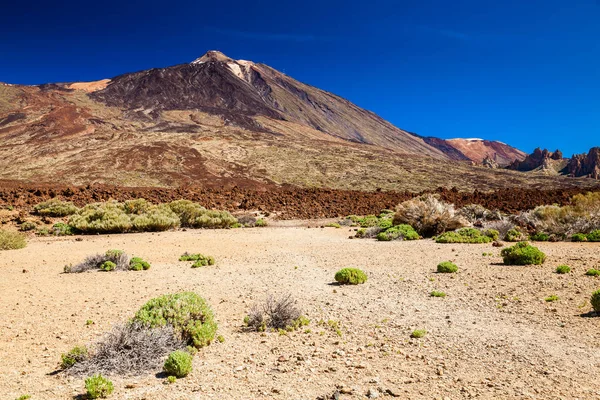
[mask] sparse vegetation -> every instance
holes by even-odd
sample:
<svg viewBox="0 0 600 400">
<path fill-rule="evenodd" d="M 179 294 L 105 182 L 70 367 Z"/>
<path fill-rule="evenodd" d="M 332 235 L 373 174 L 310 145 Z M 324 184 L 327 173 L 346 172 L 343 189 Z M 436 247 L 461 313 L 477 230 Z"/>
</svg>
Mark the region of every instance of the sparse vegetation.
<svg viewBox="0 0 600 400">
<path fill-rule="evenodd" d="M 87 397 L 90 399 L 106 398 L 111 395 L 114 390 L 114 387 L 112 382 L 100 374 L 98 374 L 90 377 L 85 380 L 85 385 Z"/>
<path fill-rule="evenodd" d="M 544 300 L 547 302 L 552 302 L 560 300 L 558 299 L 560 298 L 556 295 L 551 295 L 547 297 Z"/>
<path fill-rule="evenodd" d="M 100 254 L 89 256 L 81 263 L 74 266 L 69 265 L 64 267 L 64 273 L 79 273 L 99 269 L 103 271 L 115 271 L 113 270 L 125 271 L 131 269 L 128 255 L 121 250 L 109 250 L 104 254 Z"/>
<path fill-rule="evenodd" d="M 25 232 L 35 230 L 37 229 L 37 224 L 34 222 L 30 221 L 26 221 L 22 223 L 21 223 L 19 227 L 19 230 Z"/>
<path fill-rule="evenodd" d="M 594 311 L 596 312 L 600 312 L 600 290 L 596 290 L 596 291 L 592 293 L 590 300 L 592 306 Z"/>
<path fill-rule="evenodd" d="M 416 329 L 418 330 L 414 330 L 411 334 L 411 337 L 414 338 L 423 338 L 427 333 L 427 331 L 423 329 Z"/>
<path fill-rule="evenodd" d="M 150 269 L 151 265 L 146 261 L 141 258 L 137 257 L 134 257 L 130 260 L 129 265 L 129 269 L 132 270 L 137 271 L 146 270 Z"/>
<path fill-rule="evenodd" d="M 338 283 L 356 285 L 361 284 L 366 282 L 368 278 L 366 273 L 359 269 L 355 268 L 343 268 L 335 274 L 334 278 Z"/>
<path fill-rule="evenodd" d="M 295 301 L 290 294 L 276 298 L 271 295 L 268 296 L 264 302 L 255 304 L 251 309 L 249 313 L 244 320 L 245 324 L 251 329 L 257 331 L 264 331 L 268 328 L 279 330 L 279 329 L 287 331 L 294 330 L 304 326 L 308 325 L 309 321 L 307 318 L 302 316 L 301 311 L 295 306 Z"/>
<path fill-rule="evenodd" d="M 455 230 L 468 225 L 468 221 L 463 217 L 457 214 L 455 210 L 454 205 L 442 202 L 436 197 L 432 195 L 425 195 L 414 199 L 406 201 L 398 205 L 393 220 L 393 225 L 407 224 L 411 226 L 423 237 L 429 237 L 449 231 Z"/>
<path fill-rule="evenodd" d="M 391 226 L 385 230 L 376 235 L 377 240 L 381 241 L 404 240 L 419 240 L 419 234 L 409 225 L 403 224 L 401 225 Z"/>
<path fill-rule="evenodd" d="M 26 247 L 27 241 L 26 243 L 25 235 L 21 233 L 17 232 L 13 232 L 4 230 L 0 230 L 0 250 L 9 250 L 20 249 Z"/>
<path fill-rule="evenodd" d="M 435 290 L 430 293 L 431 298 L 432 297 L 445 298 L 446 296 L 446 294 L 444 292 L 440 291 L 435 291 Z"/>
<path fill-rule="evenodd" d="M 76 346 L 68 352 L 61 355 L 61 365 L 60 363 L 62 369 L 68 369 L 74 366 L 76 363 L 84 361 L 88 356 L 88 351 L 87 347 L 83 346 Z"/>
<path fill-rule="evenodd" d="M 180 293 L 160 296 L 149 301 L 137 312 L 133 320 L 138 322 L 145 326 L 152 328 L 170 325 L 179 336 L 189 344 L 199 348 L 210 344 L 214 338 L 217 328 L 212 310 L 203 298 L 192 292 L 182 292 Z"/>
<path fill-rule="evenodd" d="M 172 384 L 176 383 L 177 381 L 177 377 L 173 376 L 168 376 L 167 379 L 167 383 Z"/>
<path fill-rule="evenodd" d="M 15 399 L 18 400 L 26 400 L 31 399 L 31 395 L 25 394 L 27 395 L 22 395 Z"/>
<path fill-rule="evenodd" d="M 505 265 L 541 265 L 545 261 L 546 257 L 544 253 L 537 248 L 525 242 L 520 242 L 511 247 L 503 249 L 501 253 Z"/>
<path fill-rule="evenodd" d="M 164 364 L 163 370 L 170 376 L 174 376 L 177 378 L 182 378 L 186 376 L 191 372 L 192 368 L 192 362 L 193 356 L 185 351 L 180 350 L 176 350 L 169 354 L 167 359 Z"/>
<path fill-rule="evenodd" d="M 523 241 L 528 240 L 528 235 L 522 232 L 518 229 L 517 228 L 513 228 L 508 231 L 505 236 L 505 240 L 509 242 L 519 242 Z"/>
<path fill-rule="evenodd" d="M 63 217 L 75 214 L 79 211 L 79 208 L 75 206 L 72 202 L 63 201 L 57 198 L 56 198 L 37 204 L 34 208 L 34 212 L 39 215 L 51 217 Z"/>
<path fill-rule="evenodd" d="M 496 240 L 498 236 L 498 231 L 492 230 L 488 230 L 484 232 L 474 228 L 462 228 L 456 231 L 446 232 L 436 238 L 436 243 L 488 243 L 493 241 L 495 236 Z"/>
<path fill-rule="evenodd" d="M 591 268 L 593 269 L 588 269 L 585 274 L 585 275 L 590 276 L 600 276 L 600 270 Z"/>
<path fill-rule="evenodd" d="M 255 227 L 266 227 L 268 225 L 266 220 L 260 218 L 258 219 L 257 219 L 255 223 Z"/>
<path fill-rule="evenodd" d="M 556 268 L 556 273 L 559 274 L 566 274 L 570 273 L 571 270 L 569 266 L 565 265 L 561 265 Z"/>
<path fill-rule="evenodd" d="M 198 253 L 192 254 L 186 252 L 178 259 L 181 261 L 194 261 L 191 268 L 196 268 L 215 264 L 215 259 L 211 256 L 206 256 Z"/>
<path fill-rule="evenodd" d="M 455 273 L 458 271 L 458 267 L 453 263 L 449 261 L 445 261 L 438 264 L 437 268 L 437 272 L 440 273 Z"/>
</svg>

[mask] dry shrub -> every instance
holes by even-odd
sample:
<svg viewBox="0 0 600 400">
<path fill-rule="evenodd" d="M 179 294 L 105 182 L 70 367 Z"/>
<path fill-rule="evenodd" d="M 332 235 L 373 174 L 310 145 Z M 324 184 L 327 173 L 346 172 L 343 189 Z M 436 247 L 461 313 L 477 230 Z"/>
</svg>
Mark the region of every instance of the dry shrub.
<svg viewBox="0 0 600 400">
<path fill-rule="evenodd" d="M 489 210 L 481 205 L 477 204 L 471 204 L 465 206 L 458 210 L 457 214 L 463 217 L 470 222 L 474 224 L 478 223 L 482 223 L 488 221 L 497 221 L 502 219 L 502 215 L 498 210 L 493 211 Z"/>
<path fill-rule="evenodd" d="M 266 300 L 261 304 L 255 304 L 246 318 L 246 323 L 248 327 L 258 331 L 263 331 L 267 328 L 281 329 L 285 329 L 290 326 L 293 326 L 295 322 L 301 317 L 301 311 L 295 305 L 295 301 L 290 294 L 276 298 L 271 295 L 267 296 Z"/>
<path fill-rule="evenodd" d="M 468 221 L 462 216 L 457 213 L 453 204 L 444 203 L 435 196 L 429 194 L 406 201 L 397 206 L 393 221 L 394 225 L 406 224 L 412 226 L 422 237 L 429 237 L 440 234 L 446 231 L 457 229 L 468 225 Z"/>
<path fill-rule="evenodd" d="M 111 262 L 115 264 L 114 270 L 126 271 L 130 269 L 129 259 L 126 253 L 120 250 L 109 250 L 104 254 L 98 254 L 89 256 L 82 262 L 74 266 L 65 266 L 64 271 L 66 273 L 79 273 L 99 269 L 106 262 Z"/>
<path fill-rule="evenodd" d="M 208 210 L 197 203 L 187 200 L 178 200 L 170 203 L 168 205 L 173 212 L 179 217 L 182 227 L 199 228 L 231 228 L 239 222 L 228 211 Z"/>
<path fill-rule="evenodd" d="M 503 219 L 495 221 L 486 222 L 483 226 L 487 229 L 491 229 L 495 230 L 499 232 L 499 238 L 504 239 L 509 231 L 515 227 L 514 223 L 508 220 L 503 218 Z"/>
<path fill-rule="evenodd" d="M 151 329 L 144 326 L 140 323 L 133 322 L 117 325 L 94 345 L 90 355 L 85 359 L 74 364 L 68 371 L 71 375 L 88 375 L 93 373 L 116 374 L 140 374 L 149 370 L 156 370 L 161 368 L 165 357 L 174 350 L 186 348 L 185 342 L 176 336 L 171 326 L 164 326 Z"/>
<path fill-rule="evenodd" d="M 20 249 L 26 247 L 27 241 L 26 243 L 25 235 L 21 233 L 17 232 L 13 232 L 2 230 L 0 230 L 0 250 L 5 250 Z"/>
<path fill-rule="evenodd" d="M 34 208 L 34 212 L 39 215 L 53 217 L 61 217 L 68 216 L 74 214 L 80 210 L 71 202 L 63 201 L 57 198 L 54 198 L 47 201 L 37 204 Z"/>
</svg>

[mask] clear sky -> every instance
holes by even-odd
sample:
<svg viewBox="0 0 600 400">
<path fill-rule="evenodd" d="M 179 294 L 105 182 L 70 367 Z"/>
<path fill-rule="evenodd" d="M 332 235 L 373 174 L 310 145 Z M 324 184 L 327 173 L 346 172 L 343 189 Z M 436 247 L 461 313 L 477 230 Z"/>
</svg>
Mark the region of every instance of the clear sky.
<svg viewBox="0 0 600 400">
<path fill-rule="evenodd" d="M 34 2 L 6 2 L 2 7 L 3 20 L 0 26 L 0 81 L 25 84 L 94 80 L 134 71 L 189 62 L 212 49 L 219 50 L 231 57 L 265 63 L 301 81 L 335 93 L 380 115 L 399 127 L 425 136 L 479 138 L 503 141 L 529 152 L 536 147 L 559 148 L 568 156 L 600 145 L 600 0 L 546 0 L 362 1 L 356 0 L 246 1 L 80 1 Z"/>
</svg>

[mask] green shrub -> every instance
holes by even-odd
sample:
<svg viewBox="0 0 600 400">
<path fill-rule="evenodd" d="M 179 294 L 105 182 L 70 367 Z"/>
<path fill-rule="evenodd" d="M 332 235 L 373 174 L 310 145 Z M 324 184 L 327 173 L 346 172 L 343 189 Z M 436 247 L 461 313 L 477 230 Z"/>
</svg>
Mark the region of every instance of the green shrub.
<svg viewBox="0 0 600 400">
<path fill-rule="evenodd" d="M 600 270 L 594 269 L 588 269 L 590 270 L 586 271 L 585 275 L 590 276 L 600 276 Z"/>
<path fill-rule="evenodd" d="M 435 297 L 444 298 L 446 297 L 446 294 L 444 292 L 438 291 L 432 291 L 430 294 L 431 297 Z"/>
<path fill-rule="evenodd" d="M 67 369 L 71 367 L 77 363 L 85 360 L 88 356 L 88 349 L 84 346 L 76 346 L 68 352 L 61 355 L 61 369 Z"/>
<path fill-rule="evenodd" d="M 565 265 L 561 265 L 556 268 L 556 273 L 559 274 L 565 274 L 570 273 L 571 270 L 569 266 Z"/>
<path fill-rule="evenodd" d="M 590 242 L 600 242 L 600 230 L 595 230 L 587 234 L 587 240 Z"/>
<path fill-rule="evenodd" d="M 26 242 L 25 235 L 21 233 L 2 230 L 0 230 L 0 250 L 7 250 L 20 249 L 26 247 Z"/>
<path fill-rule="evenodd" d="M 387 230 L 393 227 L 393 222 L 391 218 L 387 217 L 383 217 L 383 219 L 380 215 L 377 225 L 383 230 Z M 417 237 L 418 239 L 418 235 L 417 233 Z M 398 225 L 401 226 L 403 225 Z M 408 226 L 410 225 L 405 225 Z"/>
<path fill-rule="evenodd" d="M 22 395 L 17 398 L 16 400 L 27 400 L 31 398 L 31 395 L 25 394 L 27 395 Z"/>
<path fill-rule="evenodd" d="M 501 253 L 505 265 L 540 265 L 544 262 L 546 257 L 544 253 L 537 248 L 528 244 L 527 242 L 520 242 L 511 247 L 503 249 Z"/>
<path fill-rule="evenodd" d="M 498 232 L 494 230 L 489 230 L 491 237 L 486 235 L 479 230 L 474 228 L 463 228 L 456 231 L 446 232 L 436 238 L 436 243 L 468 243 L 472 244 L 479 243 L 488 243 L 494 240 L 491 236 L 495 235 Z"/>
<path fill-rule="evenodd" d="M 592 306 L 595 312 L 600 312 L 600 290 L 596 290 L 596 291 L 592 293 L 592 295 L 590 299 Z"/>
<path fill-rule="evenodd" d="M 172 384 L 176 383 L 177 381 L 177 377 L 173 376 L 168 376 L 167 379 L 167 383 Z"/>
<path fill-rule="evenodd" d="M 341 228 L 341 225 L 340 224 L 336 222 L 331 222 L 333 223 L 329 223 L 324 226 L 326 227 L 330 227 L 337 228 L 337 229 Z"/>
<path fill-rule="evenodd" d="M 582 233 L 577 233 L 572 235 L 571 240 L 573 242 L 587 242 L 588 240 L 587 235 L 586 235 Z"/>
<path fill-rule="evenodd" d="M 355 268 L 343 268 L 335 274 L 335 280 L 342 284 L 350 284 L 354 285 L 361 284 L 366 282 L 368 278 L 364 272 L 359 269 Z"/>
<path fill-rule="evenodd" d="M 505 236 L 505 240 L 511 242 L 519 242 L 524 241 L 528 239 L 528 236 L 524 233 L 515 228 L 513 228 L 508 231 Z"/>
<path fill-rule="evenodd" d="M 411 337 L 414 338 L 420 338 L 424 337 L 427 333 L 427 331 L 423 329 L 416 329 L 418 330 L 414 330 L 411 334 Z"/>
<path fill-rule="evenodd" d="M 205 346 L 210 344 L 214 338 L 217 327 L 212 310 L 203 298 L 192 292 L 183 292 L 181 293 L 166 295 L 148 301 L 136 314 L 133 320 L 151 328 L 156 327 L 170 325 L 184 340 L 198 348 Z"/>
<path fill-rule="evenodd" d="M 114 262 L 110 261 L 104 261 L 100 266 L 100 270 L 105 271 L 111 271 L 115 270 L 116 266 L 116 265 Z"/>
<path fill-rule="evenodd" d="M 87 395 L 89 399 L 106 398 L 114 392 L 114 387 L 112 382 L 106 378 L 104 378 L 101 374 L 97 374 L 90 377 L 85 380 L 85 386 Z"/>
<path fill-rule="evenodd" d="M 170 376 L 174 376 L 177 378 L 182 378 L 186 376 L 191 372 L 192 368 L 192 363 L 193 355 L 181 350 L 177 350 L 170 353 L 165 363 L 163 368 L 165 372 Z"/>
<path fill-rule="evenodd" d="M 24 232 L 29 231 L 35 230 L 37 228 L 37 224 L 31 221 L 26 221 L 22 223 L 21 223 L 19 227 L 20 230 Z"/>
<path fill-rule="evenodd" d="M 257 219 L 254 226 L 257 227 L 263 227 L 267 226 L 267 224 L 266 220 L 265 220 L 261 218 Z"/>
<path fill-rule="evenodd" d="M 180 256 L 179 261 L 194 261 L 193 267 L 195 268 L 210 265 L 214 265 L 215 261 L 214 257 L 210 256 L 206 256 L 198 253 L 192 254 L 186 252 Z"/>
<path fill-rule="evenodd" d="M 409 225 L 403 224 L 401 225 L 393 226 L 382 232 L 377 235 L 377 240 L 381 241 L 402 240 L 415 240 L 419 239 L 419 234 Z"/>
<path fill-rule="evenodd" d="M 39 215 L 47 216 L 52 217 L 62 217 L 71 215 L 76 213 L 80 210 L 71 202 L 68 202 L 55 198 L 38 204 L 34 208 L 34 212 Z"/>
<path fill-rule="evenodd" d="M 549 240 L 550 238 L 550 236 L 548 234 L 539 232 L 541 233 L 536 233 L 530 236 L 530 240 L 535 241 L 545 242 Z"/>
<path fill-rule="evenodd" d="M 552 295 L 547 297 L 544 299 L 546 302 L 552 302 L 560 300 L 558 299 L 560 298 L 556 295 Z"/>
<path fill-rule="evenodd" d="M 232 216 L 229 212 L 225 211 L 208 210 L 197 203 L 187 200 L 178 200 L 170 203 L 168 205 L 171 209 L 179 218 L 183 227 L 200 228 L 231 228 L 238 222 L 236 218 Z"/>
<path fill-rule="evenodd" d="M 66 236 L 72 235 L 76 234 L 74 228 L 69 225 L 62 222 L 57 222 L 59 223 L 54 224 L 52 228 L 52 233 L 57 236 Z"/>
<path fill-rule="evenodd" d="M 453 263 L 449 261 L 444 261 L 446 262 L 441 262 L 437 267 L 437 272 L 440 273 L 455 273 L 458 271 L 458 267 Z"/>
<path fill-rule="evenodd" d="M 151 266 L 148 262 L 138 257 L 133 257 L 130 261 L 129 265 L 129 269 L 132 270 L 137 271 L 144 270 L 148 270 Z"/>
</svg>

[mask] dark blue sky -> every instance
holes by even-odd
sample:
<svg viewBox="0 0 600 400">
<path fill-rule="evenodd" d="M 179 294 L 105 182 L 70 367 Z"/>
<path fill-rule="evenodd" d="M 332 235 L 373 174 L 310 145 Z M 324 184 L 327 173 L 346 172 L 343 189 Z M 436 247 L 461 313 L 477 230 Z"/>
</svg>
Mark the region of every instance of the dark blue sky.
<svg viewBox="0 0 600 400">
<path fill-rule="evenodd" d="M 64 1 L 60 2 L 8 2 L 2 7 L 3 21 L 0 25 L 0 81 L 27 84 L 67 81 L 95 80 L 137 70 L 189 62 L 212 49 L 220 50 L 231 57 L 265 63 L 297 79 L 342 96 L 378 114 L 400 127 L 423 135 L 442 137 L 476 137 L 503 141 L 529 152 L 537 146 L 563 150 L 566 155 L 584 152 L 600 143 L 600 0 L 553 0 L 357 1 L 203 1 L 108 1 L 101 2 Z"/>
</svg>

